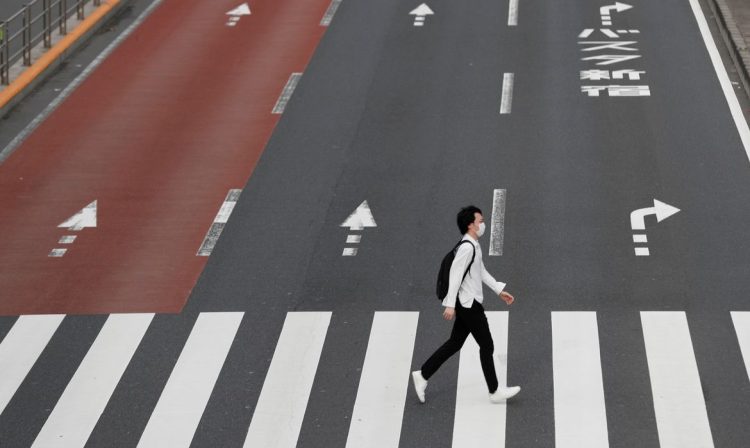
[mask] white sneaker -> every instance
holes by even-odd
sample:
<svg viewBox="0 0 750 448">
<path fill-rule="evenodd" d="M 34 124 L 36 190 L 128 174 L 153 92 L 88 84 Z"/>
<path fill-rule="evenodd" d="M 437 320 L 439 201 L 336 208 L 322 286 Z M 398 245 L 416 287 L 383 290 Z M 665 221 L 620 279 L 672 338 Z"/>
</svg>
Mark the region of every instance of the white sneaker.
<svg viewBox="0 0 750 448">
<path fill-rule="evenodd" d="M 514 386 L 505 388 L 499 387 L 495 393 L 489 395 L 490 402 L 497 404 L 506 402 L 506 400 L 511 398 L 520 392 L 521 388 L 518 386 Z"/>
<path fill-rule="evenodd" d="M 412 373 L 413 382 L 416 393 L 420 402 L 423 403 L 425 402 L 425 392 L 428 382 L 428 381 L 424 379 L 421 373 L 421 369 Z"/>
</svg>

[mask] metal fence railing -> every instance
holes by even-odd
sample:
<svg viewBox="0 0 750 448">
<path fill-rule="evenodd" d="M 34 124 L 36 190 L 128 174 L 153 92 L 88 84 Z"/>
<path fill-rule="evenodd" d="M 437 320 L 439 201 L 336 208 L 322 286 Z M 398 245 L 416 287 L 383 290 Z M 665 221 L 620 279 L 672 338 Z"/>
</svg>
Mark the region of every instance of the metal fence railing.
<svg viewBox="0 0 750 448">
<path fill-rule="evenodd" d="M 57 30 L 61 36 L 67 34 L 67 22 L 74 14 L 79 21 L 84 19 L 84 10 L 87 3 L 93 2 L 94 6 L 99 6 L 102 0 L 32 0 L 18 12 L 6 20 L 0 22 L 0 84 L 7 86 L 10 82 L 10 68 L 21 59 L 24 66 L 30 66 L 32 62 L 32 49 L 42 42 L 46 50 L 52 46 L 52 35 Z"/>
</svg>

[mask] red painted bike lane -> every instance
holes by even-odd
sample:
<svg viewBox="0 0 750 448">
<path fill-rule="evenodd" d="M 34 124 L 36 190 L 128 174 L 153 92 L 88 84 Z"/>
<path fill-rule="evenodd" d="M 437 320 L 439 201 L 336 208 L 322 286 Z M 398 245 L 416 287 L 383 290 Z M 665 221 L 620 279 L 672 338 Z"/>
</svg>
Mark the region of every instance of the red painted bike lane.
<svg viewBox="0 0 750 448">
<path fill-rule="evenodd" d="M 319 24 L 331 0 L 250 0 L 251 15 L 243 16 L 235 26 L 229 26 L 227 13 L 243 2 L 236 0 L 166 0 L 0 167 L 0 234 L 4 236 L 0 252 L 0 315 L 47 313 L 85 314 L 123 312 L 180 312 L 207 259 L 195 255 L 229 189 L 244 187 L 278 120 L 271 112 L 291 73 L 303 72 L 326 28 Z M 71 231 L 57 226 L 92 202 L 97 201 L 97 227 Z M 49 257 L 52 248 L 68 248 L 63 257 Z M 73 244 L 59 245 L 61 236 L 76 235 Z"/>
</svg>

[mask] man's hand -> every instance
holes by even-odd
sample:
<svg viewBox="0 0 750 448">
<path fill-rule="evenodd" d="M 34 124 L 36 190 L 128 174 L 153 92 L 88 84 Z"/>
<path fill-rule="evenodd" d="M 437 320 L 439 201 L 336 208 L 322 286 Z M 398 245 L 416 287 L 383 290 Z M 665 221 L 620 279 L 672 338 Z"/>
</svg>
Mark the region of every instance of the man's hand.
<svg viewBox="0 0 750 448">
<path fill-rule="evenodd" d="M 455 315 L 455 308 L 451 307 L 446 307 L 443 314 L 444 319 L 449 320 L 449 321 L 453 319 Z"/>
<path fill-rule="evenodd" d="M 510 294 L 508 292 L 502 291 L 499 295 L 502 300 L 508 305 L 510 305 L 515 302 L 514 301 L 514 297 Z"/>
</svg>

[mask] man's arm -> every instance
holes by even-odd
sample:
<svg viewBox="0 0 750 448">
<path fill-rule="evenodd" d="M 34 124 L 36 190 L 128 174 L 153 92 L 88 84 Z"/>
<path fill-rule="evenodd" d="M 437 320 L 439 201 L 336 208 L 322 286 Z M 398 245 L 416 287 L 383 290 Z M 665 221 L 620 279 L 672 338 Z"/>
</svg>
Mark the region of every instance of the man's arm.
<svg viewBox="0 0 750 448">
<path fill-rule="evenodd" d="M 506 285 L 505 283 L 496 281 L 492 275 L 487 271 L 483 263 L 482 264 L 482 278 L 483 282 L 493 290 L 507 305 L 511 305 L 514 301 L 514 297 L 510 293 L 503 291 Z"/>
<path fill-rule="evenodd" d="M 443 301 L 443 307 L 455 308 L 455 304 L 457 295 L 462 282 L 465 271 L 471 261 L 474 249 L 472 244 L 463 243 L 459 245 L 458 249 L 450 269 L 448 293 Z"/>
<path fill-rule="evenodd" d="M 494 277 L 487 271 L 483 262 L 481 268 L 482 276 L 482 281 L 489 287 L 498 295 L 502 292 L 506 285 L 505 283 L 496 281 Z"/>
</svg>

